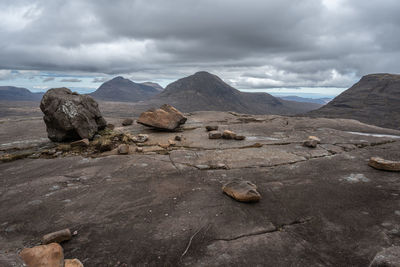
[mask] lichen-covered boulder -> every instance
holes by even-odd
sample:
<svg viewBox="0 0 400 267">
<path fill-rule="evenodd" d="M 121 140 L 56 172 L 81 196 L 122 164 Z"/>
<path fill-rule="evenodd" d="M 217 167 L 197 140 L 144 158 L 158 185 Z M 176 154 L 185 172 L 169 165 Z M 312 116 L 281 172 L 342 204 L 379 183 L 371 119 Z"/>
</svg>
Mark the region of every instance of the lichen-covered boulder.
<svg viewBox="0 0 400 267">
<path fill-rule="evenodd" d="M 49 139 L 57 142 L 78 140 L 86 138 L 91 139 L 100 130 L 106 128 L 106 122 L 101 114 L 96 101 L 90 96 L 71 92 L 68 88 L 55 88 L 47 91 L 41 100 L 40 107 L 43 113 Z"/>
</svg>

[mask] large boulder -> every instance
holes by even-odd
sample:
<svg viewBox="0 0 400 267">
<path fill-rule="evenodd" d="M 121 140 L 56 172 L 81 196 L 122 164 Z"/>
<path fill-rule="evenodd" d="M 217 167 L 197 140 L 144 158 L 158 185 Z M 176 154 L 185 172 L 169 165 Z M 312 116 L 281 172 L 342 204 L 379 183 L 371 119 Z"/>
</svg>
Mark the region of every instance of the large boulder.
<svg viewBox="0 0 400 267">
<path fill-rule="evenodd" d="M 46 124 L 48 136 L 50 140 L 58 142 L 79 140 L 85 138 L 92 139 L 95 134 L 100 130 L 106 128 L 106 122 L 101 114 L 96 101 L 90 96 L 71 92 L 68 88 L 55 88 L 47 91 L 41 101 L 40 107 L 44 115 L 44 120 Z"/>
<path fill-rule="evenodd" d="M 175 108 L 168 104 L 164 104 L 158 109 L 151 109 L 147 111 L 142 113 L 137 121 L 139 123 L 151 127 L 163 130 L 173 131 L 186 122 L 187 118 L 179 111 Z"/>
</svg>

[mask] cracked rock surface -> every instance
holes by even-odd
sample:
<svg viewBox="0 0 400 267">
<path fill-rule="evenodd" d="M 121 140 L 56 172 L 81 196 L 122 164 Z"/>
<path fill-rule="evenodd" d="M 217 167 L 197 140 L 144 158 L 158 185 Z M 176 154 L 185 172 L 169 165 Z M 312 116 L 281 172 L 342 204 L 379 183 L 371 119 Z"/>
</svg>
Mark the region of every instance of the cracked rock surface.
<svg viewBox="0 0 400 267">
<path fill-rule="evenodd" d="M 273 115 L 255 116 L 223 112 L 198 112 L 185 115 L 188 119 L 179 135 L 182 139 L 171 146 L 165 146 L 178 134 L 171 132 L 158 132 L 136 123 L 114 129 L 134 135 L 147 134 L 149 139 L 137 147 L 139 151 L 124 155 L 109 152 L 94 158 L 83 155 L 73 155 L 34 159 L 26 158 L 0 164 L 0 266 L 11 266 L 19 262 L 18 253 L 21 249 L 38 245 L 43 234 L 66 228 L 77 230 L 79 234 L 63 245 L 65 258 L 78 258 L 86 266 L 133 266 L 137 265 L 162 266 L 368 266 L 376 254 L 386 248 L 400 245 L 400 174 L 396 172 L 385 172 L 368 167 L 368 160 L 374 156 L 396 161 L 400 158 L 400 132 L 368 125 L 352 120 L 287 117 Z M 9 119 L 1 118 L 0 139 L 0 154 L 12 151 L 24 151 L 47 145 L 45 128 L 41 118 L 14 117 Z M 221 192 L 222 185 L 236 179 L 251 180 L 263 198 L 257 203 L 239 203 Z M 209 138 L 205 125 L 218 125 L 220 131 L 230 130 L 247 138 L 242 141 Z M 107 121 L 116 125 L 127 113 L 116 114 L 114 109 L 113 113 L 102 112 Z M 322 141 L 312 150 L 301 143 L 310 136 L 316 136 Z M 106 103 L 101 103 L 100 109 L 107 109 Z"/>
</svg>

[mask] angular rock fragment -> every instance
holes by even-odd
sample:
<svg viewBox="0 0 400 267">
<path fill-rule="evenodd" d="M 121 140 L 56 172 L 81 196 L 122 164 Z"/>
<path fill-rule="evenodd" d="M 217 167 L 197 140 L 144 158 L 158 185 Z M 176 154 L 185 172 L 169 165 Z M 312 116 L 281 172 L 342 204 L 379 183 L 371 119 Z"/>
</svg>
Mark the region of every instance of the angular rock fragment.
<svg viewBox="0 0 400 267">
<path fill-rule="evenodd" d="M 318 141 L 317 140 L 309 139 L 303 142 L 303 146 L 312 148 L 316 148 L 318 143 Z"/>
<path fill-rule="evenodd" d="M 26 248 L 21 251 L 19 255 L 23 260 L 27 266 L 45 266 L 60 267 L 64 267 L 64 259 L 63 248 L 57 243 L 51 243 L 51 244 L 32 247 L 33 248 Z"/>
<path fill-rule="evenodd" d="M 168 104 L 164 104 L 158 109 L 151 109 L 147 111 L 142 113 L 137 121 L 137 122 L 146 126 L 152 127 L 158 129 L 172 131 L 176 130 L 179 126 L 185 123 L 187 119 L 184 115 L 175 108 Z"/>
<path fill-rule="evenodd" d="M 128 119 L 124 119 L 122 122 L 123 127 L 124 126 L 128 126 L 133 124 L 133 120 L 129 118 L 126 118 Z"/>
<path fill-rule="evenodd" d="M 223 135 L 222 133 L 222 138 L 227 139 L 235 139 L 236 135 L 237 137 L 236 133 L 235 133 L 232 131 L 228 130 L 224 130 Z"/>
<path fill-rule="evenodd" d="M 56 243 L 60 243 L 64 241 L 70 240 L 72 236 L 71 233 L 72 232 L 68 229 L 65 229 L 58 231 L 47 234 L 42 237 L 42 242 L 43 244 Z"/>
<path fill-rule="evenodd" d="M 129 154 L 129 145 L 125 144 L 122 144 L 118 146 L 118 154 L 125 155 Z"/>
<path fill-rule="evenodd" d="M 394 246 L 387 248 L 376 254 L 376 255 L 373 260 L 369 266 L 370 267 L 400 267 L 400 247 L 398 246 Z"/>
<path fill-rule="evenodd" d="M 216 125 L 209 125 L 205 126 L 206 130 L 209 131 L 214 131 L 218 130 L 218 126 Z"/>
<path fill-rule="evenodd" d="M 310 136 L 309 135 L 308 140 L 313 140 L 317 141 L 317 144 L 320 144 L 321 141 L 320 138 L 319 138 L 315 136 Z"/>
<path fill-rule="evenodd" d="M 220 139 L 222 137 L 222 133 L 218 131 L 210 131 L 209 134 L 209 139 Z"/>
<path fill-rule="evenodd" d="M 379 170 L 392 171 L 400 171 L 400 161 L 394 161 L 386 160 L 382 158 L 378 157 L 371 157 L 370 161 L 369 161 L 368 165 L 374 168 Z"/>
<path fill-rule="evenodd" d="M 261 198 L 261 196 L 257 190 L 257 186 L 249 181 L 235 180 L 234 180 L 225 184 L 222 188 L 223 192 L 238 201 L 243 202 L 258 202 Z"/>
<path fill-rule="evenodd" d="M 57 88 L 48 90 L 44 95 L 41 101 L 40 107 L 44 115 L 44 121 L 46 125 L 49 139 L 56 142 L 68 141 L 72 141 L 87 138 L 92 139 L 95 134 L 106 127 L 106 122 L 101 114 L 96 101 L 91 96 L 72 93 L 68 88 Z"/>
<path fill-rule="evenodd" d="M 77 259 L 65 259 L 64 262 L 64 267 L 84 267 L 84 265 Z"/>
<path fill-rule="evenodd" d="M 236 140 L 245 140 L 246 137 L 242 135 L 237 135 L 233 138 Z"/>
<path fill-rule="evenodd" d="M 88 147 L 90 143 L 88 139 L 86 138 L 84 139 L 80 139 L 82 140 L 75 141 L 70 144 L 72 148 L 73 147 Z"/>
</svg>

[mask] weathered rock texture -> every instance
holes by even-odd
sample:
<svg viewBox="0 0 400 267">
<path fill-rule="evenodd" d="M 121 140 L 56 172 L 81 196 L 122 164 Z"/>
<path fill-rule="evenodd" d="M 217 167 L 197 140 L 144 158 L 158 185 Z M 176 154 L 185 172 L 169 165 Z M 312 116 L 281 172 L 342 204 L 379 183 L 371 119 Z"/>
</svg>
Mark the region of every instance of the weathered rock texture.
<svg viewBox="0 0 400 267">
<path fill-rule="evenodd" d="M 374 258 L 369 267 L 400 267 L 400 247 L 398 246 L 394 246 L 385 249 L 378 253 L 377 254 Z"/>
<path fill-rule="evenodd" d="M 146 126 L 153 127 L 158 129 L 167 130 L 173 131 L 181 125 L 185 123 L 187 119 L 184 115 L 175 108 L 168 104 L 164 104 L 158 109 L 151 109 L 141 114 L 137 122 Z"/>
<path fill-rule="evenodd" d="M 223 112 L 197 112 L 188 115 L 180 133 L 184 137 L 172 148 L 162 148 L 157 144 L 166 144 L 178 134 L 174 132 L 159 132 L 138 124 L 120 128 L 136 137 L 140 133 L 149 135 L 149 140 L 128 156 L 112 156 L 88 157 L 83 154 L 55 158 L 23 159 L 0 164 L 0 266 L 16 266 L 14 258 L 19 258 L 17 254 L 28 243 L 37 241 L 38 234 L 72 225 L 80 232 L 72 241 L 63 243 L 64 253 L 71 258 L 78 258 L 87 266 L 341 266 L 367 266 L 382 248 L 399 244 L 400 173 L 375 171 L 366 162 L 373 156 L 396 160 L 400 150 L 400 131 L 367 125 L 353 120 L 262 115 L 256 116 Z M 21 117 L 4 119 L 0 127 L 0 153 L 22 152 L 49 143 L 42 118 Z M 221 185 L 235 179 L 246 179 L 255 183 L 263 200 L 251 205 L 235 201 L 221 192 Z M 221 131 L 228 129 L 247 136 L 245 140 L 237 141 L 222 139 L 210 140 L 204 126 L 219 124 Z M 120 126 L 121 118 L 131 114 L 133 108 L 102 102 L 109 122 Z M 311 135 L 317 136 L 324 141 L 313 150 L 300 144 Z M 360 135 L 356 132 L 379 134 L 375 135 Z"/>
<path fill-rule="evenodd" d="M 84 265 L 77 259 L 65 259 L 64 262 L 64 267 L 84 267 Z"/>
<path fill-rule="evenodd" d="M 33 248 L 26 248 L 21 251 L 20 255 L 24 262 L 30 267 L 48 266 L 55 267 L 64 267 L 64 259 L 63 248 L 57 243 L 51 243 L 51 244 L 32 247 Z"/>
<path fill-rule="evenodd" d="M 97 102 L 90 97 L 90 96 L 73 93 L 67 88 L 58 88 L 48 90 L 43 97 L 40 106 L 41 109 L 44 114 L 44 120 L 46 124 L 48 136 L 50 140 L 59 142 L 77 140 L 86 138 L 90 139 L 100 130 L 106 127 L 106 122 L 99 110 Z"/>
</svg>

